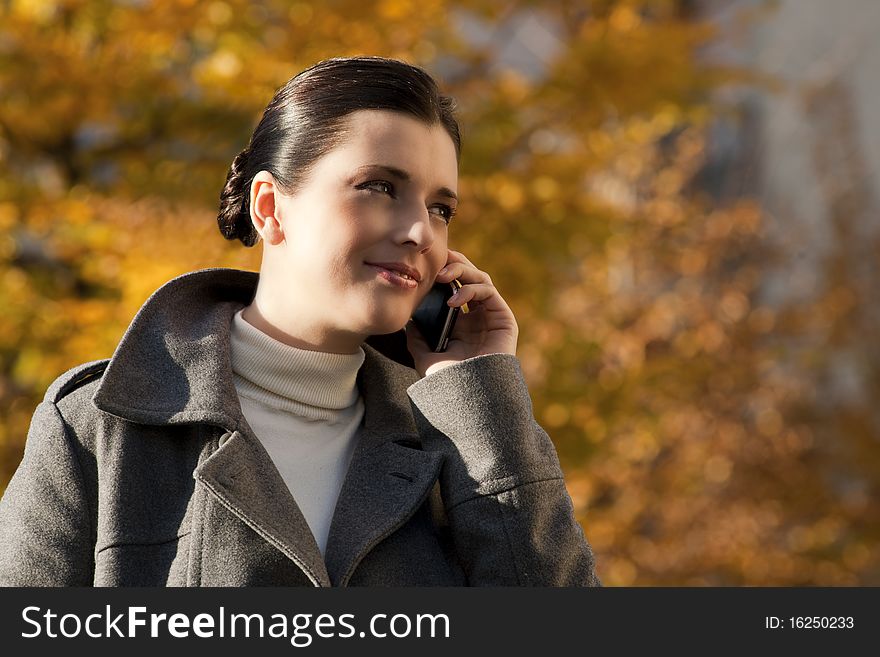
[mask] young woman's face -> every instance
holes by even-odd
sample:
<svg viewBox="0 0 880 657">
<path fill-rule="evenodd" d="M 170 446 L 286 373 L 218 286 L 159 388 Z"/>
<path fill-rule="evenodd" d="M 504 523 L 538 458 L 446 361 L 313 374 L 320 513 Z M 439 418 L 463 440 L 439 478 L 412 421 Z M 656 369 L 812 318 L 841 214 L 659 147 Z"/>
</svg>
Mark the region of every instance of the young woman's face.
<svg viewBox="0 0 880 657">
<path fill-rule="evenodd" d="M 429 125 L 402 113 L 363 109 L 348 116 L 346 137 L 343 142 L 318 160 L 293 196 L 277 195 L 275 213 L 285 236 L 276 255 L 281 261 L 275 270 L 283 272 L 283 308 L 274 312 L 290 331 L 314 342 L 321 338 L 323 349 L 348 353 L 368 336 L 401 330 L 430 289 L 438 272 L 447 262 L 448 223 L 456 205 L 458 163 L 452 139 L 441 125 Z M 417 280 L 404 281 L 376 264 L 402 264 L 415 270 Z"/>
</svg>

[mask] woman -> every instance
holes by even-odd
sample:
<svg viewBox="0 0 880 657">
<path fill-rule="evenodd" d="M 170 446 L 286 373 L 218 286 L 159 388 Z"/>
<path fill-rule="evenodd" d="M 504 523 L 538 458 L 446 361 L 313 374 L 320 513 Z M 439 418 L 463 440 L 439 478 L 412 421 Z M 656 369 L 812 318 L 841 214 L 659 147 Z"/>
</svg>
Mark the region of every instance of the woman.
<svg viewBox="0 0 880 657">
<path fill-rule="evenodd" d="M 245 150 L 234 159 L 222 196 L 218 224 L 225 238 L 264 244 L 260 273 L 217 268 L 192 272 L 164 284 L 141 308 L 110 359 L 83 364 L 53 382 L 33 418 L 22 462 L 0 503 L 0 582 L 6 585 L 306 585 L 311 586 L 598 585 L 593 555 L 575 518 L 552 443 L 536 422 L 516 355 L 517 321 L 488 276 L 462 254 L 447 248 L 448 225 L 455 212 L 460 139 L 451 99 L 441 95 L 425 71 L 394 60 L 364 57 L 326 60 L 297 75 L 275 94 Z M 408 319 L 434 283 L 454 280 L 464 285 L 449 305 L 469 304 L 471 312 L 460 316 L 446 352 L 433 353 Z"/>
</svg>

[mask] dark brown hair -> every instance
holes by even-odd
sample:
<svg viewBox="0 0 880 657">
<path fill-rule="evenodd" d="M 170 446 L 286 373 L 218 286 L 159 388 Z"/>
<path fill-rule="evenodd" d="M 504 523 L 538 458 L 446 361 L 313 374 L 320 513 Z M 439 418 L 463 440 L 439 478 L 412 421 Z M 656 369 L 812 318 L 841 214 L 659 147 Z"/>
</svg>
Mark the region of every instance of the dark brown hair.
<svg viewBox="0 0 880 657">
<path fill-rule="evenodd" d="M 260 238 L 251 221 L 249 205 L 250 187 L 255 174 L 263 170 L 270 172 L 285 193 L 292 194 L 307 176 L 312 165 L 344 138 L 344 119 L 350 113 L 364 109 L 391 110 L 414 116 L 430 125 L 440 123 L 452 137 L 458 157 L 461 150 L 460 130 L 454 114 L 455 102 L 452 98 L 441 94 L 434 79 L 422 69 L 398 60 L 376 57 L 351 57 L 324 60 L 299 73 L 278 90 L 264 111 L 247 147 L 234 158 L 221 194 L 218 221 L 220 232 L 229 240 L 240 239 L 245 246 L 253 246 Z"/>
</svg>

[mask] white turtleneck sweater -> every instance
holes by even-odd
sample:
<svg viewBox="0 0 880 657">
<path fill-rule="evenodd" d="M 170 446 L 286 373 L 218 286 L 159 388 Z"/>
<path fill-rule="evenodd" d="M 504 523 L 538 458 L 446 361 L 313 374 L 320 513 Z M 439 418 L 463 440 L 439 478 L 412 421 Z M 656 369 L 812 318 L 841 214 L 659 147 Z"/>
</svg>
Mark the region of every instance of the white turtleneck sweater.
<svg viewBox="0 0 880 657">
<path fill-rule="evenodd" d="M 354 354 L 336 354 L 299 349 L 274 339 L 247 322 L 240 311 L 234 315 L 231 330 L 231 357 L 235 385 L 245 419 L 269 454 L 302 512 L 323 556 L 335 507 L 355 446 L 355 435 L 365 409 L 356 384 L 357 374 L 366 356 L 361 348 Z"/>
</svg>

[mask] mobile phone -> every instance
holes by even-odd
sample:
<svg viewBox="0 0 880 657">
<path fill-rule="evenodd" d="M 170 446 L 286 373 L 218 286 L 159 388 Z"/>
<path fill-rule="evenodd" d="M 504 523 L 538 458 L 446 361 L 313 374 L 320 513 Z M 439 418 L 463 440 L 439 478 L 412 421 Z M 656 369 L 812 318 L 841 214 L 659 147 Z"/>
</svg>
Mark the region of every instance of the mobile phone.
<svg viewBox="0 0 880 657">
<path fill-rule="evenodd" d="M 459 312 L 468 313 L 467 304 L 463 304 L 461 308 L 448 306 L 447 301 L 463 285 L 456 278 L 449 283 L 436 282 L 412 316 L 413 321 L 433 352 L 445 352 Z"/>
</svg>

